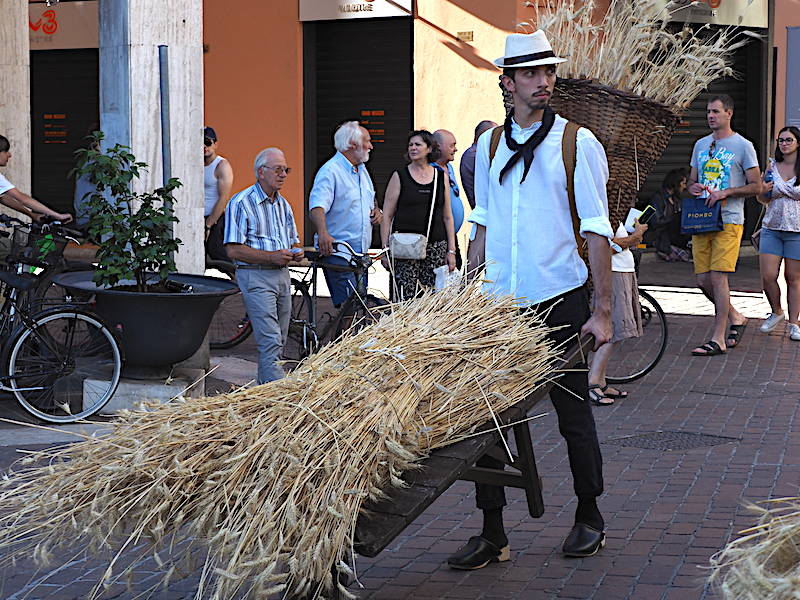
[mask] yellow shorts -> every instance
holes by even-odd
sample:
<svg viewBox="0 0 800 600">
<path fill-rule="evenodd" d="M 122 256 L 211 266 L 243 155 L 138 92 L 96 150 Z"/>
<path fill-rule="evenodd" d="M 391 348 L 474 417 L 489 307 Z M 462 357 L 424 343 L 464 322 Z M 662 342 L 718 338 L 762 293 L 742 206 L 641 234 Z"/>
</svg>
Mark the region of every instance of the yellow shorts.
<svg viewBox="0 0 800 600">
<path fill-rule="evenodd" d="M 696 235 L 692 235 L 692 253 L 694 264 L 694 272 L 699 275 L 710 271 L 725 272 L 735 272 L 743 230 L 743 225 L 737 224 L 723 224 L 723 231 Z"/>
</svg>

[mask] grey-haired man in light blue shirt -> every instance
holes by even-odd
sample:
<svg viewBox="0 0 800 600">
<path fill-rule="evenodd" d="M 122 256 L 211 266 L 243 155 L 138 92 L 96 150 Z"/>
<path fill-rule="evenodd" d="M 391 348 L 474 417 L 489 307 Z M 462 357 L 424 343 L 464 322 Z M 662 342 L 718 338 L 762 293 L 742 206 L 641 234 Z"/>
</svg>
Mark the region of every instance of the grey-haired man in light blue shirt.
<svg viewBox="0 0 800 600">
<path fill-rule="evenodd" d="M 324 164 L 317 172 L 309 198 L 310 217 L 316 228 L 315 241 L 325 262 L 336 265 L 347 265 L 349 257 L 345 251 L 334 252 L 333 241 L 345 241 L 357 252 L 366 252 L 369 248 L 372 236 L 372 225 L 379 223 L 381 219 L 381 210 L 376 206 L 374 185 L 365 166 L 372 148 L 369 132 L 356 121 L 348 121 L 341 125 L 334 134 L 335 155 Z M 335 307 L 341 305 L 355 289 L 355 274 L 322 268 Z"/>
</svg>

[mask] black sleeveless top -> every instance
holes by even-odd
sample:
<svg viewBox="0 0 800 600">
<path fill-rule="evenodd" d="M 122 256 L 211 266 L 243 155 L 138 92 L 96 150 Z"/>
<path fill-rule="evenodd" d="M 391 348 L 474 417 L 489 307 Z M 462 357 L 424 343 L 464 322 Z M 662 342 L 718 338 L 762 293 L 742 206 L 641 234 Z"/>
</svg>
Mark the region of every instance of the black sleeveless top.
<svg viewBox="0 0 800 600">
<path fill-rule="evenodd" d="M 431 194 L 433 186 L 433 181 L 427 184 L 419 184 L 410 174 L 407 166 L 404 168 L 396 171 L 400 180 L 400 191 L 397 208 L 393 223 L 392 231 L 397 232 L 426 234 L 431 204 Z M 434 210 L 428 242 L 435 242 L 447 239 L 446 231 L 443 220 L 444 192 L 444 173 L 440 169 L 436 175 L 437 183 L 436 204 Z"/>
</svg>

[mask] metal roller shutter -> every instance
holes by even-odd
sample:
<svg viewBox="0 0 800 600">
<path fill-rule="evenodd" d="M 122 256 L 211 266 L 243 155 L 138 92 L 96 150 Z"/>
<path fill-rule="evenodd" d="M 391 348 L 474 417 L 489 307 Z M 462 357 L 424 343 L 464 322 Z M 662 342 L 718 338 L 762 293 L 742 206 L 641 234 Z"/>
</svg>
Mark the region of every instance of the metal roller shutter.
<svg viewBox="0 0 800 600">
<path fill-rule="evenodd" d="M 304 62 L 306 199 L 311 188 L 316 170 L 333 154 L 332 137 L 336 126 L 345 119 L 359 119 L 370 131 L 374 148 L 367 166 L 374 182 L 378 201 L 382 202 L 385 187 L 392 172 L 402 165 L 402 157 L 406 150 L 406 138 L 413 124 L 412 55 L 412 22 L 409 17 L 380 19 L 332 21 L 306 23 L 304 27 Z M 313 234 L 313 225 L 307 220 L 307 243 Z"/>
</svg>

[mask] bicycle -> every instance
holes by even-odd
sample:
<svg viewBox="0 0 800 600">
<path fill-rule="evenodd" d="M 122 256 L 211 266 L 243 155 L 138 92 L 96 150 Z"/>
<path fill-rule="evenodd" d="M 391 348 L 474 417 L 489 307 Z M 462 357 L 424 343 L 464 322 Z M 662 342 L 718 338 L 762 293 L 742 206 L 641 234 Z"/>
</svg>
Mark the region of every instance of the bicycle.
<svg viewBox="0 0 800 600">
<path fill-rule="evenodd" d="M 330 319 L 337 326 L 328 325 L 318 334 L 316 307 L 317 303 L 317 284 L 318 252 L 307 251 L 306 256 L 311 262 L 304 278 L 292 277 L 292 313 L 288 338 L 284 351 L 284 359 L 297 362 L 318 348 L 321 340 L 339 338 L 344 328 L 344 323 L 360 320 L 360 315 L 349 315 L 345 312 L 356 313 L 355 308 L 346 303 Z M 240 293 L 227 297 L 216 312 L 209 331 L 209 342 L 211 349 L 228 349 L 240 344 L 253 332 Z M 332 270 L 358 273 L 356 290 L 360 298 L 366 298 L 367 307 L 373 308 L 386 302 L 366 293 L 366 278 L 358 276 L 360 270 L 365 274 L 373 261 L 380 257 L 356 253 L 347 242 L 335 242 L 337 246 L 349 252 L 352 258 L 349 266 L 325 265 Z M 235 282 L 235 264 L 223 261 L 206 260 L 206 275 L 225 278 Z"/>
<path fill-rule="evenodd" d="M 246 312 L 241 294 L 239 292 L 225 297 L 215 313 L 208 331 L 209 345 L 211 349 L 229 349 L 241 343 L 252 334 L 252 326 Z M 224 279 L 236 282 L 236 266 L 231 262 L 216 260 L 207 260 L 205 266 L 205 275 Z"/>
<path fill-rule="evenodd" d="M 0 343 L 4 349 L 0 362 L 0 391 L 11 392 L 24 410 L 32 416 L 49 423 L 72 423 L 92 416 L 103 408 L 116 391 L 121 374 L 123 355 L 113 331 L 96 315 L 86 308 L 73 304 L 66 304 L 42 310 L 32 310 L 33 303 L 25 300 L 41 283 L 40 279 L 29 267 L 53 262 L 67 244 L 54 227 L 43 237 L 39 225 L 25 223 L 12 217 L 0 214 L 0 225 L 14 229 L 8 270 L 0 270 L 0 282 L 5 300 L 0 311 Z"/>
<path fill-rule="evenodd" d="M 607 382 L 618 384 L 628 383 L 637 380 L 652 371 L 661 359 L 665 351 L 668 340 L 668 332 L 666 316 L 658 302 L 645 290 L 638 288 L 639 301 L 641 306 L 642 336 L 634 338 L 630 338 L 614 343 L 615 348 L 607 366 L 606 377 Z"/>
<path fill-rule="evenodd" d="M 333 314 L 329 313 L 329 322 L 320 329 L 317 311 L 317 285 L 318 269 L 321 265 L 318 252 L 306 252 L 306 256 L 312 262 L 303 278 L 292 278 L 292 311 L 287 342 L 284 347 L 284 360 L 297 362 L 314 352 L 325 343 L 336 340 L 347 330 L 356 330 L 376 320 L 389 302 L 368 293 L 367 288 L 367 274 L 373 262 L 381 257 L 384 251 L 374 254 L 356 252 L 346 241 L 334 241 L 334 251 L 346 251 L 350 256 L 347 266 L 324 264 L 325 268 L 341 272 L 351 272 L 356 274 L 356 283 L 354 292 Z"/>
</svg>

